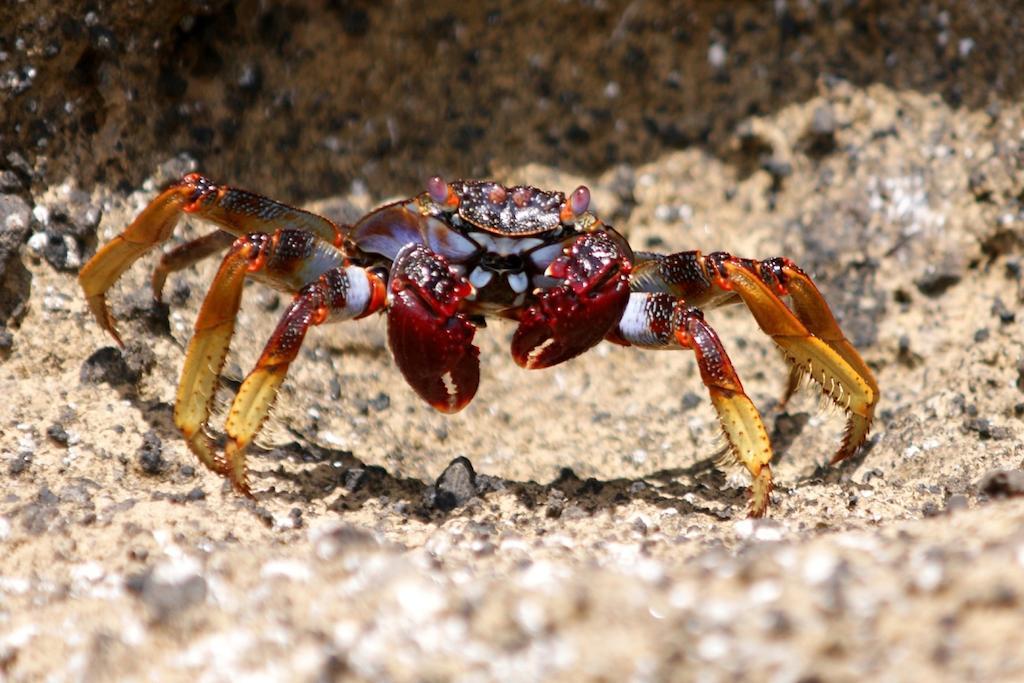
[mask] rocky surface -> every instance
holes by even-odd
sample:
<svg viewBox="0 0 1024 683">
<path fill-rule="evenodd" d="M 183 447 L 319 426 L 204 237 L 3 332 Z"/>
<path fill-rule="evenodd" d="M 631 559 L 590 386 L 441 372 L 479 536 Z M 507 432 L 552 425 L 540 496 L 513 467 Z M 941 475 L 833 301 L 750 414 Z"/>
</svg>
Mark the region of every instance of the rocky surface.
<svg viewBox="0 0 1024 683">
<path fill-rule="evenodd" d="M 0 109 L 0 473 L 0 675 L 15 680 L 494 680 L 1012 680 L 1024 677 L 1024 490 L 1021 237 L 1024 220 L 1024 135 L 1019 14 L 994 3 L 923 5 L 883 12 L 853 3 L 775 3 L 770 10 L 634 2 L 481 9 L 434 3 L 422 11 L 357 3 L 234 5 L 226 3 L 97 3 L 85 12 L 56 3 L 13 3 L 0 10 L 0 83 L 11 105 Z M 242 500 L 188 453 L 170 417 L 185 344 L 216 259 L 170 278 L 164 308 L 150 303 L 150 256 L 126 273 L 110 297 L 128 346 L 117 350 L 91 318 L 73 274 L 99 243 L 118 233 L 165 182 L 196 166 L 217 177 L 348 220 L 395 195 L 416 192 L 427 174 L 480 175 L 562 189 L 589 184 L 599 211 L 642 250 L 723 249 L 749 256 L 787 255 L 811 272 L 883 387 L 878 417 L 867 448 L 839 469 L 823 466 L 840 439 L 843 420 L 808 388 L 780 409 L 784 364 L 741 307 L 708 312 L 770 430 L 778 457 L 771 519 L 745 520 L 743 478 L 714 468 L 718 429 L 691 356 L 605 346 L 555 369 L 523 373 L 507 355 L 512 327 L 495 323 L 479 333 L 483 378 L 478 398 L 458 416 L 440 416 L 413 396 L 390 361 L 380 319 L 312 331 L 250 463 L 257 500 Z M 221 397 L 228 401 L 283 309 L 284 296 L 256 285 L 248 288 Z M 172 244 L 203 234 L 203 225 L 182 223 Z"/>
</svg>

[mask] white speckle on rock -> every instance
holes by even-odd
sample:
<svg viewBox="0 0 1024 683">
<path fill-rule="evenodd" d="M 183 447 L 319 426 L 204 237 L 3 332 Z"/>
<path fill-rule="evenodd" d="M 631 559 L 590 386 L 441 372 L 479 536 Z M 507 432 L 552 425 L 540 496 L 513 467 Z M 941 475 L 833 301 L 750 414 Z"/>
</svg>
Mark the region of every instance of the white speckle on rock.
<svg viewBox="0 0 1024 683">
<path fill-rule="evenodd" d="M 724 635 L 717 633 L 712 633 L 701 638 L 698 643 L 697 649 L 697 653 L 700 658 L 709 661 L 719 660 L 725 656 L 730 652 L 731 648 L 729 639 Z"/>
<path fill-rule="evenodd" d="M 694 585 L 690 583 L 681 582 L 676 584 L 669 593 L 669 602 L 671 606 L 677 609 L 684 610 L 693 608 L 697 601 L 697 591 Z"/>
<path fill-rule="evenodd" d="M 810 553 L 804 561 L 802 573 L 805 581 L 810 584 L 819 585 L 824 583 L 834 576 L 839 565 L 839 557 L 832 553 L 820 550 L 817 550 Z"/>
<path fill-rule="evenodd" d="M 709 64 L 716 69 L 720 69 L 724 67 L 727 59 L 727 48 L 720 42 L 713 42 L 708 49 L 707 57 Z"/>
<path fill-rule="evenodd" d="M 48 225 L 50 220 L 50 212 L 48 207 L 41 205 L 36 205 L 32 210 L 33 217 L 41 224 L 44 226 Z"/>
<path fill-rule="evenodd" d="M 45 232 L 37 231 L 32 234 L 27 243 L 29 249 L 35 256 L 41 256 L 48 242 L 48 237 Z"/>
<path fill-rule="evenodd" d="M 901 456 L 905 459 L 912 459 L 921 453 L 921 448 L 915 444 L 911 444 L 904 449 Z"/>
<path fill-rule="evenodd" d="M 536 637 L 542 634 L 546 628 L 548 621 L 544 604 L 539 600 L 532 596 L 526 596 L 516 604 L 515 617 L 517 622 L 525 633 L 531 636 Z"/>
<path fill-rule="evenodd" d="M 752 604 L 761 605 L 777 602 L 782 594 L 782 588 L 780 582 L 765 579 L 757 582 L 752 585 L 748 591 L 748 599 Z"/>
<path fill-rule="evenodd" d="M 312 572 L 308 564 L 296 560 L 280 559 L 276 559 L 265 563 L 261 568 L 260 573 L 261 577 L 265 579 L 276 578 L 282 578 L 298 582 L 306 582 L 310 581 L 312 577 Z"/>
</svg>

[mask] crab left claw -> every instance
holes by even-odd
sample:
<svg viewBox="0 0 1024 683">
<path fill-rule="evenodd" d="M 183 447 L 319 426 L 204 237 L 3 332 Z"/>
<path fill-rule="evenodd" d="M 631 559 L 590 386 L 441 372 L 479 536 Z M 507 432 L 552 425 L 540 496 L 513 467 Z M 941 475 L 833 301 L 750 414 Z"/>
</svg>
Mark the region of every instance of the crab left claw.
<svg viewBox="0 0 1024 683">
<path fill-rule="evenodd" d="M 407 381 L 417 394 L 438 410 L 447 413 L 457 412 L 467 405 L 475 395 L 479 382 L 479 349 L 471 343 L 477 329 L 464 314 L 456 312 L 460 302 L 474 291 L 468 281 L 450 268 L 446 260 L 423 245 L 408 245 L 400 251 L 393 265 L 390 288 L 392 297 L 388 312 L 388 341 L 396 362 Z"/>
<path fill-rule="evenodd" d="M 566 283 L 538 294 L 538 302 L 524 309 L 512 342 L 512 356 L 520 366 L 531 369 L 549 367 L 579 355 L 599 343 L 617 324 L 629 300 L 629 284 L 630 262 L 616 243 L 605 232 L 594 232 L 579 237 L 564 255 L 553 261 L 548 268 L 546 275 L 562 280 Z"/>
</svg>

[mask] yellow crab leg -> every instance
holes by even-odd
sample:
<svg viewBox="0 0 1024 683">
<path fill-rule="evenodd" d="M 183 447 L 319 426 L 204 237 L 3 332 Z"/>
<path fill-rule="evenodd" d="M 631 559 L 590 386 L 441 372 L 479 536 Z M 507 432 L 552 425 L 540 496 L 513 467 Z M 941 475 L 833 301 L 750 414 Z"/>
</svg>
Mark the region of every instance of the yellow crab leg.
<svg viewBox="0 0 1024 683">
<path fill-rule="evenodd" d="M 102 328 L 108 332 L 121 347 L 123 343 L 105 301 L 107 291 L 131 264 L 151 248 L 169 238 L 189 197 L 189 191 L 178 184 L 166 190 L 151 202 L 136 218 L 126 230 L 101 248 L 80 270 L 78 280 L 86 296 L 90 308 Z"/>
<path fill-rule="evenodd" d="M 832 401 L 847 412 L 848 420 L 842 444 L 831 460 L 834 464 L 851 455 L 866 439 L 880 393 L 873 374 L 843 334 L 825 300 L 807 275 L 788 259 L 776 258 L 761 261 L 739 258 L 723 252 L 702 255 L 698 250 L 665 255 L 638 253 L 633 273 L 632 290 L 643 292 L 665 292 L 685 298 L 692 305 L 711 307 L 743 300 L 760 326 L 782 349 L 792 367 L 783 402 L 793 393 L 802 374 L 808 374 Z M 782 300 L 782 296 L 789 296 L 794 304 L 791 311 Z"/>
<path fill-rule="evenodd" d="M 225 427 L 228 438 L 225 451 L 229 477 L 238 491 L 250 495 L 244 455 L 246 449 L 268 416 L 280 387 L 301 346 L 309 327 L 331 321 L 347 320 L 366 316 L 381 309 L 386 299 L 386 286 L 383 280 L 372 272 L 356 266 L 343 266 L 329 270 L 300 290 L 284 313 L 255 366 L 244 381 L 231 406 Z"/>
<path fill-rule="evenodd" d="M 702 313 L 682 299 L 666 293 L 633 292 L 617 326 L 608 339 L 613 342 L 650 349 L 683 348 L 694 350 L 702 380 L 707 388 L 728 445 L 729 453 L 745 466 L 752 477 L 749 512 L 750 517 L 762 517 L 767 511 L 773 486 L 770 464 L 773 454 L 768 435 L 758 411 L 744 390 L 733 365 L 716 333 L 705 320 Z"/>
<path fill-rule="evenodd" d="M 81 269 L 79 279 L 91 310 L 102 328 L 111 334 L 119 345 L 123 344 L 106 303 L 106 292 L 133 263 L 150 249 L 168 239 L 182 214 L 191 214 L 217 225 L 226 232 L 236 236 L 251 233 L 272 233 L 281 229 L 302 230 L 334 246 L 341 246 L 345 234 L 342 228 L 325 218 L 241 189 L 216 185 L 199 173 L 190 173 L 156 197 L 123 232 L 101 248 Z M 167 274 L 218 251 L 231 242 L 223 236 L 206 236 L 186 245 L 168 255 L 154 273 L 154 290 L 158 295 Z"/>
<path fill-rule="evenodd" d="M 836 463 L 851 455 L 866 440 L 878 398 L 878 388 L 872 373 L 843 335 L 823 298 L 806 275 L 790 264 L 785 265 L 786 280 L 778 283 L 781 291 L 791 294 L 800 317 L 814 328 L 813 333 L 780 299 L 756 272 L 738 260 L 725 260 L 721 265 L 727 275 L 727 287 L 735 290 L 743 300 L 759 325 L 783 350 L 788 360 L 809 375 L 835 403 L 849 412 L 843 443 L 830 462 Z"/>
</svg>

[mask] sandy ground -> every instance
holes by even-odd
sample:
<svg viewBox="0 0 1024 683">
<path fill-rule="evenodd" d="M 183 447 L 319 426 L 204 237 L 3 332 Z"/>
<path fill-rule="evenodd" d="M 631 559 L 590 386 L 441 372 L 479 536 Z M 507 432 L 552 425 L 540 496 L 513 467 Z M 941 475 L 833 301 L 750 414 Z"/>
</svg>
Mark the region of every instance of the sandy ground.
<svg viewBox="0 0 1024 683">
<path fill-rule="evenodd" d="M 769 519 L 746 520 L 744 478 L 716 470 L 717 425 L 690 353 L 647 353 L 606 345 L 560 367 L 525 373 L 507 355 L 512 327 L 497 323 L 478 333 L 483 375 L 477 399 L 458 416 L 440 416 L 414 397 L 390 360 L 381 319 L 313 330 L 249 461 L 257 500 L 242 499 L 190 455 L 171 420 L 174 391 L 195 314 L 217 259 L 171 278 L 166 311 L 152 308 L 147 282 L 154 258 L 140 260 L 111 294 L 128 348 L 121 355 L 91 318 L 73 275 L 96 242 L 54 227 L 72 225 L 104 242 L 122 229 L 162 185 L 197 162 L 167 153 L 137 185 L 82 181 L 56 167 L 0 203 L 7 232 L 25 226 L 3 273 L 0 342 L 0 677 L 16 680 L 714 681 L 1017 680 L 1024 678 L 1024 490 L 1021 239 L 1024 216 L 1024 119 L 1019 104 L 994 97 L 986 106 L 960 106 L 944 93 L 832 77 L 769 113 L 742 117 L 718 139 L 584 172 L 507 157 L 492 160 L 490 176 L 569 191 L 582 181 L 593 189 L 596 207 L 640 249 L 728 251 L 748 257 L 790 256 L 811 273 L 877 377 L 883 394 L 871 439 L 859 455 L 837 469 L 824 466 L 840 439 L 844 419 L 808 388 L 780 410 L 785 364 L 742 307 L 708 312 L 773 437 L 777 486 Z M 286 301 L 255 284 L 248 288 L 222 394 L 226 401 L 254 360 Z M 338 196 L 307 201 L 307 206 L 348 220 L 392 197 L 362 181 Z M 171 244 L 203 234 L 204 226 L 185 223 Z"/>
</svg>

